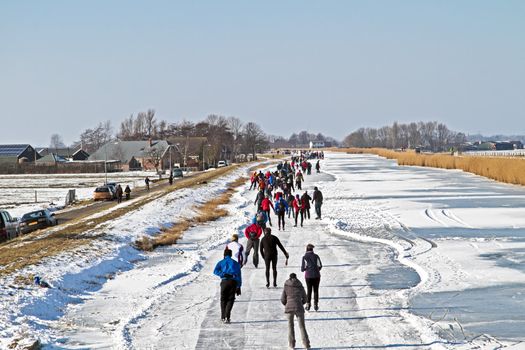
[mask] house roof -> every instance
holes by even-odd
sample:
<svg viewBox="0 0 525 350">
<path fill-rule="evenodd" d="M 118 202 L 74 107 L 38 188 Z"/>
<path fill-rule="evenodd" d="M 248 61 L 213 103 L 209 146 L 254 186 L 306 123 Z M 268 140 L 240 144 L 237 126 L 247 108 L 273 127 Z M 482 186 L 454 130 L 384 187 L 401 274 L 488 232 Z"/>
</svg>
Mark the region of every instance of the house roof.
<svg viewBox="0 0 525 350">
<path fill-rule="evenodd" d="M 133 157 L 140 158 L 148 157 L 151 149 L 157 149 L 163 152 L 165 152 L 168 147 L 168 142 L 161 140 L 156 140 L 151 142 L 153 146 L 149 146 L 150 141 L 119 141 L 109 142 L 100 148 L 89 157 L 89 160 L 105 160 L 107 155 L 107 160 L 118 160 L 124 164 L 130 162 Z"/>
<path fill-rule="evenodd" d="M 52 153 L 51 154 L 47 154 L 47 155 L 41 158 L 36 161 L 38 163 L 54 163 L 67 162 L 67 159 L 64 158 L 56 154 Z"/>
<path fill-rule="evenodd" d="M 74 148 L 64 147 L 66 148 L 37 148 L 37 152 L 42 156 L 45 156 L 51 154 L 55 154 L 60 156 L 64 158 L 72 158 L 77 152 L 81 151 L 81 148 L 78 149 Z"/>
<path fill-rule="evenodd" d="M 13 144 L 11 145 L 0 145 L 0 157 L 19 157 L 28 147 L 32 147 L 28 144 Z"/>
</svg>

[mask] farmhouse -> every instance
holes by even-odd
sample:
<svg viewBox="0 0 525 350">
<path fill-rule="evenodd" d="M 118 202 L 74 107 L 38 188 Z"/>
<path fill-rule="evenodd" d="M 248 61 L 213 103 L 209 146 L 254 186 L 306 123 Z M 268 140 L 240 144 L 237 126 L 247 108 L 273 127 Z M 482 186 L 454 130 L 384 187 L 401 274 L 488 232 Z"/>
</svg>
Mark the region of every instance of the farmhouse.
<svg viewBox="0 0 525 350">
<path fill-rule="evenodd" d="M 154 141 L 113 141 L 105 144 L 88 158 L 92 161 L 97 160 L 101 161 L 108 160 L 115 160 L 120 162 L 121 166 L 121 170 L 125 171 L 142 170 L 150 170 L 162 167 L 162 160 L 166 157 L 169 146 L 167 142 L 162 140 L 156 140 Z"/>
<path fill-rule="evenodd" d="M 33 163 L 41 157 L 30 144 L 13 144 L 11 145 L 0 145 L 0 166 L 16 166 L 17 164 L 28 163 L 30 162 Z"/>
</svg>

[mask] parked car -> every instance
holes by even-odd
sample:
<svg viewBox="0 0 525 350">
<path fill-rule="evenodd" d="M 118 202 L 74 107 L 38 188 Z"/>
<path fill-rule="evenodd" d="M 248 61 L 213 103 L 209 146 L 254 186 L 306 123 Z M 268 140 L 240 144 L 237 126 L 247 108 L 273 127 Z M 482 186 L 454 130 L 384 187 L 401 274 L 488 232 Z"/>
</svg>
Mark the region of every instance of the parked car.
<svg viewBox="0 0 525 350">
<path fill-rule="evenodd" d="M 0 209 L 0 242 L 16 237 L 18 234 L 18 218 L 12 218 L 10 214 L 6 211 Z"/>
<path fill-rule="evenodd" d="M 109 182 L 105 185 L 109 187 L 112 193 L 112 199 L 117 199 L 117 195 L 116 190 L 118 184 L 115 182 Z"/>
<path fill-rule="evenodd" d="M 219 168 L 227 166 L 227 163 L 225 161 L 221 160 L 222 161 L 218 161 L 217 166 L 217 168 Z"/>
<path fill-rule="evenodd" d="M 55 214 L 46 209 L 41 209 L 43 210 L 34 211 L 23 215 L 20 219 L 19 225 L 19 229 L 21 234 L 26 234 L 33 231 L 51 226 L 57 225 L 58 224 Z"/>
<path fill-rule="evenodd" d="M 101 200 L 113 200 L 115 196 L 115 193 L 110 186 L 101 186 L 96 188 L 93 195 L 93 199 L 94 201 Z"/>
<path fill-rule="evenodd" d="M 183 176 L 183 172 L 181 168 L 175 168 L 172 170 L 172 174 L 174 178 L 180 177 L 181 179 Z"/>
</svg>

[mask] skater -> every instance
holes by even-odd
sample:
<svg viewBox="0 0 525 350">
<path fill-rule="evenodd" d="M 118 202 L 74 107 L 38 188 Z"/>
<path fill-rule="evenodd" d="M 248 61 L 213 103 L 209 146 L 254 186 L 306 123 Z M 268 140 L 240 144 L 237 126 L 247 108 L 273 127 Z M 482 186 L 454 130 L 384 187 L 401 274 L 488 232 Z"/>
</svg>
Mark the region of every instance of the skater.
<svg viewBox="0 0 525 350">
<path fill-rule="evenodd" d="M 268 221 L 268 217 L 264 211 L 260 210 L 255 214 L 255 215 L 252 221 L 253 224 L 258 224 L 261 228 L 262 229 L 266 228 L 266 224 Z"/>
<path fill-rule="evenodd" d="M 297 190 L 302 190 L 302 183 L 304 180 L 303 173 L 299 170 L 296 175 L 296 184 Z"/>
<path fill-rule="evenodd" d="M 295 214 L 293 210 L 292 211 L 292 206 L 293 200 L 296 198 L 292 195 L 294 194 L 289 193 L 286 198 L 286 201 L 289 207 L 288 213 L 288 217 L 289 219 L 292 215 L 294 219 L 295 218 Z"/>
<path fill-rule="evenodd" d="M 149 177 L 146 177 L 145 180 L 146 188 L 148 192 L 150 189 L 150 181 Z"/>
<path fill-rule="evenodd" d="M 116 194 L 118 203 L 121 203 L 122 201 L 123 196 L 123 192 L 122 188 L 120 184 L 118 184 L 116 188 Z"/>
<path fill-rule="evenodd" d="M 296 195 L 292 202 L 292 209 L 294 213 L 294 218 L 295 222 L 294 227 L 297 227 L 299 212 L 301 216 L 301 226 L 303 226 L 303 214 L 301 210 L 301 200 L 299 196 L 300 195 Z"/>
<path fill-rule="evenodd" d="M 311 162 L 308 161 L 307 164 L 307 175 L 311 175 L 311 172 L 312 166 Z"/>
<path fill-rule="evenodd" d="M 129 200 L 130 198 L 131 190 L 129 186 L 130 185 L 127 185 L 124 191 L 125 192 L 126 200 Z"/>
<path fill-rule="evenodd" d="M 242 283 L 241 268 L 238 262 L 232 259 L 232 251 L 227 248 L 224 252 L 224 259 L 218 262 L 213 273 L 221 278 L 221 282 L 220 286 L 221 290 L 221 320 L 225 323 L 230 323 L 231 312 L 235 299 L 235 295 L 241 295 L 241 287 Z"/>
<path fill-rule="evenodd" d="M 320 173 L 320 162 L 318 159 L 315 166 L 316 170 L 317 171 L 315 172 Z"/>
<path fill-rule="evenodd" d="M 265 262 L 266 272 L 266 287 L 269 288 L 270 284 L 270 263 L 273 271 L 273 286 L 277 288 L 277 265 L 278 255 L 277 246 L 282 251 L 286 258 L 286 265 L 288 260 L 289 255 L 281 243 L 278 237 L 271 234 L 271 229 L 267 227 L 264 231 L 264 236 L 261 241 L 260 247 L 260 251 L 261 255 Z"/>
<path fill-rule="evenodd" d="M 301 197 L 301 203 L 302 211 L 304 218 L 306 218 L 310 219 L 310 202 L 312 199 L 308 194 L 307 190 Z"/>
<path fill-rule="evenodd" d="M 254 172 L 251 176 L 250 178 L 251 182 L 250 189 L 248 190 L 252 190 L 253 187 L 254 191 L 257 187 L 258 181 L 258 177 L 257 172 Z"/>
<path fill-rule="evenodd" d="M 321 218 L 321 208 L 323 200 L 323 196 L 321 191 L 317 188 L 319 187 L 314 187 L 314 191 L 313 196 L 312 203 L 314 203 L 315 210 L 316 214 L 316 220 L 320 220 Z"/>
<path fill-rule="evenodd" d="M 254 202 L 254 206 L 255 204 L 258 211 L 262 209 L 262 207 L 261 207 L 263 199 L 265 198 L 264 189 L 260 189 L 257 194 L 256 197 L 255 201 Z"/>
<path fill-rule="evenodd" d="M 270 214 L 270 210 L 273 206 L 273 204 L 270 199 L 270 196 L 267 194 L 261 203 L 261 208 L 263 212 L 265 212 L 268 218 L 268 222 L 270 226 L 272 226 Z"/>
<path fill-rule="evenodd" d="M 253 262 L 256 269 L 258 266 L 259 256 L 258 254 L 260 237 L 262 234 L 262 228 L 258 225 L 254 223 L 245 229 L 245 236 L 247 239 L 246 253 L 245 257 L 246 265 L 250 253 L 252 248 L 254 249 Z"/>
<path fill-rule="evenodd" d="M 278 217 L 278 226 L 279 230 L 281 230 L 281 225 L 284 232 L 285 227 L 285 215 L 288 210 L 289 210 L 288 205 L 285 199 L 284 198 L 280 198 L 279 200 L 275 202 L 274 209 L 275 212 Z"/>
<path fill-rule="evenodd" d="M 233 234 L 230 241 L 226 246 L 225 249 L 230 249 L 232 252 L 232 259 L 238 262 L 242 269 L 245 263 L 245 253 L 243 245 L 238 242 L 238 238 L 239 238 L 238 234 Z"/>
<path fill-rule="evenodd" d="M 319 291 L 320 277 L 321 279 L 320 271 L 322 268 L 322 264 L 321 260 L 318 255 L 313 252 L 314 246 L 315 245 L 309 244 L 306 247 L 306 252 L 302 259 L 301 270 L 303 272 L 305 272 L 305 279 L 307 287 L 307 297 L 306 310 L 309 311 L 311 306 L 312 289 L 313 289 L 314 299 L 314 310 L 318 312 Z"/>
<path fill-rule="evenodd" d="M 297 317 L 304 347 L 307 349 L 311 349 L 309 338 L 305 326 L 305 313 L 303 305 L 306 303 L 306 294 L 303 286 L 297 278 L 296 273 L 291 273 L 288 280 L 285 283 L 281 298 L 281 302 L 285 307 L 285 313 L 287 314 L 288 322 L 288 344 L 292 350 L 295 346 L 296 340 L 295 340 L 294 317 Z"/>
</svg>

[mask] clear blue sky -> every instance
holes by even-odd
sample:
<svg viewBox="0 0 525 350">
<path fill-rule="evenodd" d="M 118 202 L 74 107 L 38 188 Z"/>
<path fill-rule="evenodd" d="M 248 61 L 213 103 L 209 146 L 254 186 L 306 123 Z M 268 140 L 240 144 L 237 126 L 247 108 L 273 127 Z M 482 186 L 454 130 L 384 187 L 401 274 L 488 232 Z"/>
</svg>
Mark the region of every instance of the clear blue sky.
<svg viewBox="0 0 525 350">
<path fill-rule="evenodd" d="M 77 139 L 81 131 L 109 118 L 116 128 L 123 118 L 154 107 L 159 118 L 174 122 L 183 119 L 200 120 L 212 112 L 259 123 L 268 133 L 288 136 L 294 131 L 320 132 L 340 138 L 361 126 L 380 126 L 397 121 L 437 120 L 447 123 L 451 129 L 472 133 L 525 133 L 525 1 L 492 0 L 408 1 L 383 0 L 297 1 L 286 0 L 272 1 L 27 1 L 0 1 L 0 143 L 28 143 L 47 146 L 51 133 L 60 133 L 68 144 Z"/>
</svg>

